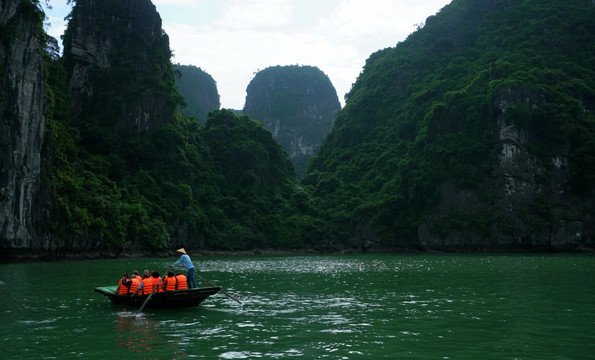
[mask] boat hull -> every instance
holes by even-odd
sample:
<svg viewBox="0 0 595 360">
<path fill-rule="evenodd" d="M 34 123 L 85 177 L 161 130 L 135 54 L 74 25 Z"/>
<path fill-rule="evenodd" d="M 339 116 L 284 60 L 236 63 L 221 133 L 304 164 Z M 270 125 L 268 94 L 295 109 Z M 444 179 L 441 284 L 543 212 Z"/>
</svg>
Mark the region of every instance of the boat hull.
<svg viewBox="0 0 595 360">
<path fill-rule="evenodd" d="M 180 308 L 197 306 L 210 296 L 215 294 L 221 290 L 221 287 L 207 287 L 204 288 L 180 290 L 154 293 L 146 306 L 153 308 Z M 139 307 L 143 304 L 149 295 L 121 295 L 115 293 L 117 286 L 108 286 L 104 287 L 99 287 L 95 288 L 95 292 L 102 294 L 109 298 L 113 303 L 123 305 Z"/>
</svg>

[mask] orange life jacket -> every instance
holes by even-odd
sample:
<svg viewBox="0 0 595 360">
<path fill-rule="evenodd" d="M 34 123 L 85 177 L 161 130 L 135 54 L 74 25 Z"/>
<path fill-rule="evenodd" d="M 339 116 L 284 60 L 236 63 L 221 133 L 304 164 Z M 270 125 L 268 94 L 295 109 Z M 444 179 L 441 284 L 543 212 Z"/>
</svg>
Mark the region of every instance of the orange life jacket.
<svg viewBox="0 0 595 360">
<path fill-rule="evenodd" d="M 153 290 L 154 285 L 152 276 L 147 278 L 144 278 L 142 281 L 143 285 L 142 292 L 143 295 L 147 295 L 151 293 Z"/>
<path fill-rule="evenodd" d="M 118 294 L 125 295 L 129 294 L 129 286 L 123 285 L 122 283 L 122 279 L 119 280 Z"/>
<path fill-rule="evenodd" d="M 163 284 L 165 287 L 165 291 L 175 291 L 176 289 L 176 279 L 174 276 L 170 277 L 168 276 L 163 279 Z"/>
<path fill-rule="evenodd" d="M 131 279 L 132 283 L 130 287 L 130 293 L 133 294 L 137 291 L 138 287 L 140 284 L 141 280 L 137 277 Z"/>
<path fill-rule="evenodd" d="M 185 276 L 181 274 L 176 276 L 176 290 L 188 289 L 187 284 L 187 280 Z"/>
<path fill-rule="evenodd" d="M 162 283 L 159 281 L 161 281 L 161 277 L 154 278 L 153 276 L 153 286 L 155 289 L 155 293 L 160 292 L 162 291 L 161 287 Z"/>
</svg>

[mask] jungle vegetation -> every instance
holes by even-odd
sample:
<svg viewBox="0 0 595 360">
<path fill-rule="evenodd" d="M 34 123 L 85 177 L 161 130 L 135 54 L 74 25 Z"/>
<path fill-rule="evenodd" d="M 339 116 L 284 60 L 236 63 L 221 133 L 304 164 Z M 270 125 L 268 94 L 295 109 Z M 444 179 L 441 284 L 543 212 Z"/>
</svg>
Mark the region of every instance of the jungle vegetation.
<svg viewBox="0 0 595 360">
<path fill-rule="evenodd" d="M 225 110 L 211 112 L 204 124 L 175 110 L 182 104 L 166 54 L 154 53 L 166 76 L 157 77 L 150 71 L 136 74 L 135 83 L 146 84 L 170 101 L 170 119 L 149 134 L 114 133 L 113 121 L 119 114 L 102 112 L 98 104 L 89 104 L 86 121 L 71 123 L 67 103 L 68 59 L 48 56 L 49 122 L 49 147 L 52 159 L 51 184 L 56 193 L 50 204 L 52 217 L 47 226 L 66 250 L 70 241 L 105 242 L 111 249 L 163 249 L 179 243 L 214 249 L 278 248 L 334 250 L 351 246 L 359 225 L 370 226 L 386 247 L 418 248 L 416 229 L 440 200 L 439 184 L 451 178 L 459 189 L 473 189 L 487 205 L 494 201 L 494 190 L 484 184 L 491 176 L 496 146 L 494 101 L 507 85 L 530 89 L 549 99 L 538 109 L 520 102 L 510 107 L 509 120 L 531 129 L 530 151 L 545 160 L 555 148 L 566 147 L 572 176 L 570 188 L 573 195 L 592 194 L 595 174 L 595 8 L 591 0 L 454 0 L 398 45 L 373 53 L 347 96 L 345 108 L 338 113 L 334 127 L 309 165 L 305 178 L 298 184 L 292 163 L 269 132 L 251 118 Z M 117 80 L 129 73 L 130 62 L 122 61 L 99 93 L 107 101 L 125 104 L 136 95 Z M 488 231 L 492 215 L 489 207 L 472 215 L 476 232 Z M 452 211 L 441 231 L 457 231 L 465 215 Z M 546 197 L 532 205 L 544 221 L 551 221 Z"/>
<path fill-rule="evenodd" d="M 553 0 L 454 0 L 401 43 L 370 55 L 358 79 L 346 97 L 346 106 L 339 112 L 333 129 L 310 164 L 302 186 L 312 194 L 315 206 L 321 213 L 324 232 L 340 243 L 350 234 L 356 234 L 358 224 L 365 224 L 373 229 L 384 245 L 391 247 L 418 248 L 417 229 L 441 199 L 440 185 L 447 180 L 455 181 L 458 190 L 469 189 L 487 206 L 477 213 L 469 214 L 454 209 L 441 225 L 441 231 L 447 233 L 471 227 L 475 234 L 489 234 L 500 189 L 489 187 L 500 143 L 497 136 L 496 101 L 508 88 L 521 94 L 534 93 L 544 98 L 538 107 L 522 99 L 507 108 L 505 120 L 528 132 L 528 152 L 545 163 L 561 148 L 567 152 L 571 177 L 569 194 L 579 195 L 592 194 L 595 177 L 595 13 L 593 1 L 576 0 L 561 2 Z M 546 226 L 552 226 L 554 221 L 551 210 L 555 205 L 548 194 L 559 190 L 545 188 L 541 200 L 526 210 Z M 579 218 L 580 213 L 566 218 Z"/>
<path fill-rule="evenodd" d="M 75 6 L 65 38 L 65 56 L 46 56 L 47 84 L 49 96 L 47 151 L 51 160 L 47 182 L 50 193 L 48 204 L 49 216 L 46 232 L 53 238 L 58 255 L 83 248 L 119 252 L 123 250 L 152 251 L 178 246 L 226 250 L 267 247 L 293 246 L 302 243 L 302 233 L 297 228 L 301 220 L 294 210 L 297 182 L 294 167 L 271 134 L 255 121 L 227 110 L 211 112 L 204 126 L 195 118 L 176 111 L 184 102 L 176 87 L 173 66 L 169 61 L 170 50 L 159 45 L 150 47 L 148 54 L 146 44 L 155 44 L 137 29 L 129 27 L 127 37 L 114 39 L 115 49 L 110 54 L 110 68 L 93 67 L 93 93 L 81 103 L 73 103 L 67 82 L 77 65 L 67 50 L 72 40 L 71 30 L 80 19 Z M 158 121 L 139 129 L 129 110 L 138 107 L 138 98 L 155 96 L 165 104 L 157 109 Z M 115 11 L 105 3 L 105 12 Z M 75 118 L 73 108 L 81 110 Z"/>
</svg>

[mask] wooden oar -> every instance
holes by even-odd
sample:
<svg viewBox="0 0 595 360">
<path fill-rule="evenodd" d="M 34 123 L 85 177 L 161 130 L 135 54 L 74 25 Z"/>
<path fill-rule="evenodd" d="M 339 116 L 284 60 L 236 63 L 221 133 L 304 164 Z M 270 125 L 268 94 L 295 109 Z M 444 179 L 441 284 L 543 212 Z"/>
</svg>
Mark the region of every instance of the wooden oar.
<svg viewBox="0 0 595 360">
<path fill-rule="evenodd" d="M 221 289 L 222 292 L 230 298 L 234 300 L 240 304 L 241 305 L 243 305 L 242 302 L 225 291 L 226 290 Z M 215 285 L 205 278 L 197 274 L 195 274 L 196 276 L 206 282 L 207 285 L 210 284 L 213 286 L 217 286 Z"/>
<path fill-rule="evenodd" d="M 148 302 L 152 296 L 155 291 L 156 290 L 163 279 L 163 276 L 153 288 L 152 291 L 144 302 L 140 308 L 137 312 L 137 313 L 141 313 Z"/>
<path fill-rule="evenodd" d="M 27 307 L 18 301 L 7 292 L 4 289 L 0 288 L 0 292 L 1 291 L 4 293 L 14 301 L 18 304 L 24 308 L 25 308 Z"/>
</svg>

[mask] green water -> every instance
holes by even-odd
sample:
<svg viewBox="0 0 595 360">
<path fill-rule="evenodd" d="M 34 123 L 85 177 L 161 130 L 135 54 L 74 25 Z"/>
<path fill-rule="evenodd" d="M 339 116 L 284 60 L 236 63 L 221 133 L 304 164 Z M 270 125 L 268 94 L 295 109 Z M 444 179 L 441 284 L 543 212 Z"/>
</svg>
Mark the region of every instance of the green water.
<svg viewBox="0 0 595 360">
<path fill-rule="evenodd" d="M 0 287 L 25 305 L 25 309 L 0 292 L 0 357 L 4 359 L 278 359 L 284 358 L 331 359 L 594 359 L 595 349 L 595 257 L 578 255 L 354 255 L 350 256 L 216 257 L 194 258 L 198 273 L 216 283 L 243 302 L 243 307 L 221 293 L 211 297 L 198 307 L 178 310 L 147 310 L 137 317 L 133 309 L 111 304 L 107 298 L 92 291 L 95 286 L 116 284 L 123 271 L 165 268 L 173 259 L 148 259 L 63 262 L 0 265 Z"/>
</svg>

